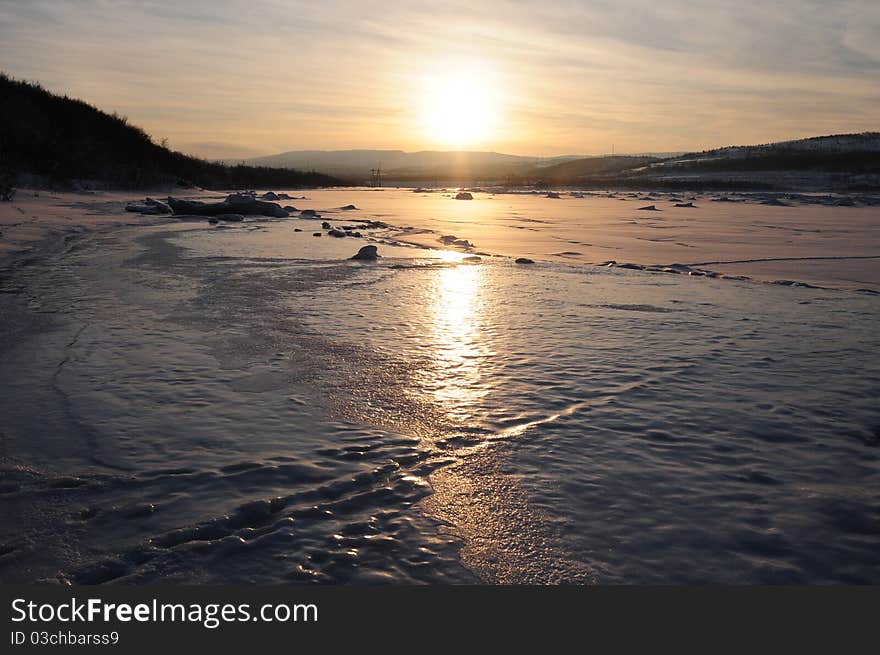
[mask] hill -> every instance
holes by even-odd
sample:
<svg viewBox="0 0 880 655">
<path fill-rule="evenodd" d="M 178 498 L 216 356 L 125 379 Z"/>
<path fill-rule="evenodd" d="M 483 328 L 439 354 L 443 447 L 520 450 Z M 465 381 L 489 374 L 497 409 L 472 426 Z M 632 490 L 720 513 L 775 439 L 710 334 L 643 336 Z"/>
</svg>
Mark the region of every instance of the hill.
<svg viewBox="0 0 880 655">
<path fill-rule="evenodd" d="M 659 157 L 647 156 L 622 156 L 589 157 L 564 162 L 547 167 L 542 170 L 535 170 L 534 174 L 547 181 L 565 182 L 584 177 L 614 173 L 629 170 L 660 161 Z"/>
<path fill-rule="evenodd" d="M 0 176 L 10 183 L 25 179 L 50 186 L 65 186 L 77 182 L 119 188 L 141 188 L 168 184 L 195 185 L 207 188 L 282 187 L 336 185 L 340 180 L 322 174 L 255 166 L 229 166 L 192 157 L 155 143 L 145 131 L 129 123 L 125 117 L 106 113 L 83 101 L 51 93 L 38 84 L 14 79 L 0 72 Z"/>
<path fill-rule="evenodd" d="M 429 151 L 407 152 L 399 150 L 344 150 L 328 151 L 308 150 L 304 151 L 293 151 L 249 159 L 245 163 L 257 165 L 301 168 L 307 170 L 316 170 L 361 181 L 369 179 L 371 170 L 380 167 L 386 179 L 402 180 L 461 179 L 504 177 L 578 158 L 578 156 L 564 156 L 545 159 L 532 156 L 522 156 L 491 152 L 459 151 Z"/>
<path fill-rule="evenodd" d="M 790 141 L 746 146 L 732 146 L 666 158 L 594 158 L 574 160 L 546 170 L 541 177 L 545 182 L 604 186 L 692 188 L 706 187 L 729 188 L 864 190 L 880 188 L 880 132 L 822 136 Z"/>
</svg>

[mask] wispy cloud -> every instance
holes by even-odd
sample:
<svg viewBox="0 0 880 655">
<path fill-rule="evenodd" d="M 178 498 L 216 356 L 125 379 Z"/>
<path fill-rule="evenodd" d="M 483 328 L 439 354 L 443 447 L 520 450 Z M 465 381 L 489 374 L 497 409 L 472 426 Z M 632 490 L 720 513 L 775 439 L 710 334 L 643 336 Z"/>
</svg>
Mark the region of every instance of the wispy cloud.
<svg viewBox="0 0 880 655">
<path fill-rule="evenodd" d="M 0 1 L 0 61 L 9 72 L 125 114 L 159 138 L 168 136 L 173 146 L 211 157 L 307 148 L 392 147 L 415 149 L 431 145 L 415 114 L 425 76 L 445 67 L 450 74 L 471 62 L 489 72 L 502 101 L 498 116 L 503 125 L 483 147 L 527 153 L 600 152 L 616 143 L 618 150 L 685 149 L 833 132 L 879 128 L 880 108 L 880 6 L 874 1 L 763 0 L 643 0 L 442 2 L 314 2 L 219 0 L 194 2 L 81 0 Z"/>
</svg>

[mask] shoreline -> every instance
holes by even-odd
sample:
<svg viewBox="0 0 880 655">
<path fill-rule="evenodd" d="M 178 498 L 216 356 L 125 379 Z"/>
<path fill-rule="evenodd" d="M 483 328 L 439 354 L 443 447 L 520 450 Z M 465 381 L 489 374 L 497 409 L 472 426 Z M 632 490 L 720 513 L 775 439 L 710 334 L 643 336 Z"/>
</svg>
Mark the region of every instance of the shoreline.
<svg viewBox="0 0 880 655">
<path fill-rule="evenodd" d="M 12 212 L 16 210 L 24 217 L 27 213 L 21 206 L 21 198 L 38 199 L 43 202 L 28 202 L 23 204 L 38 206 L 28 208 L 34 211 L 44 210 L 48 204 L 47 199 L 60 199 L 56 192 L 39 189 L 19 189 L 14 200 L 0 203 L 0 273 L 8 275 L 31 260 L 62 253 L 66 245 L 80 236 L 130 226 L 158 224 L 161 216 L 149 217 L 124 211 L 124 204 L 143 197 L 132 192 L 62 192 L 64 200 L 77 201 L 100 200 L 107 197 L 107 193 L 113 193 L 111 201 L 123 204 L 121 211 L 91 215 L 100 216 L 106 220 L 88 220 L 84 208 L 78 211 L 73 209 L 63 215 L 47 218 L 31 215 L 30 221 L 22 220 L 14 222 L 17 217 Z M 28 226 L 23 237 L 10 242 L 7 233 L 24 225 Z M 52 206 L 55 210 L 66 205 L 54 202 Z"/>
<path fill-rule="evenodd" d="M 28 198 L 31 211 L 51 209 L 51 216 L 44 218 L 32 213 L 29 221 L 16 221 L 15 209 L 25 216 L 29 212 L 20 207 L 20 199 L 0 204 L 0 281 L 14 277 L 16 270 L 34 260 L 61 253 L 81 236 L 120 228 L 172 224 L 182 220 L 178 215 L 147 215 L 124 211 L 126 203 L 143 201 L 143 191 L 56 192 L 37 189 L 21 189 L 17 198 Z M 842 285 L 818 284 L 807 275 L 805 280 L 795 276 L 776 277 L 771 273 L 762 273 L 757 268 L 768 263 L 827 262 L 853 262 L 863 260 L 880 260 L 880 254 L 858 255 L 815 255 L 802 256 L 749 257 L 730 259 L 683 260 L 660 263 L 642 258 L 611 257 L 594 261 L 554 259 L 549 255 L 530 255 L 537 263 L 557 263 L 712 278 L 756 283 L 880 295 L 880 285 L 854 283 Z M 520 255 L 477 246 L 469 249 L 451 248 L 438 239 L 436 243 L 413 237 L 417 234 L 428 235 L 433 239 L 442 232 L 435 229 L 415 228 L 402 225 L 403 217 L 388 223 L 389 233 L 385 238 L 399 244 L 429 250 L 443 250 L 469 256 L 515 259 Z M 189 188 L 181 197 L 214 200 L 225 197 L 226 192 Z M 500 199 L 506 196 L 540 196 L 544 192 L 481 190 L 485 194 L 497 192 Z M 26 224 L 25 238 L 8 243 L 9 232 Z M 378 191 L 359 187 L 341 187 L 333 190 L 341 192 Z M 603 191 L 601 195 L 628 194 L 631 190 Z M 154 191 L 159 196 L 179 189 L 162 188 Z M 290 219 L 258 217 L 262 220 L 283 221 Z M 433 190 L 429 194 L 440 196 L 442 190 Z M 654 189 L 656 195 L 670 193 Z M 816 192 L 815 197 L 826 197 L 824 193 Z M 360 212 L 350 219 L 357 222 Z M 760 199 L 768 192 L 757 192 Z M 786 195 L 773 192 L 774 196 Z"/>
<path fill-rule="evenodd" d="M 817 285 L 797 280 L 782 280 L 762 279 L 747 275 L 731 275 L 700 267 L 716 264 L 741 264 L 782 261 L 819 261 L 880 260 L 880 255 L 868 256 L 826 256 L 787 258 L 783 257 L 746 260 L 689 263 L 651 264 L 636 262 L 619 262 L 615 261 L 591 262 L 581 264 L 571 263 L 570 266 L 588 266 L 594 268 L 610 268 L 624 270 L 633 270 L 655 274 L 675 274 L 712 279 L 805 288 L 828 291 L 838 291 L 880 295 L 880 289 L 849 287 L 838 287 Z M 480 251 L 472 253 L 459 250 L 451 250 L 454 252 L 488 258 L 516 259 L 516 255 Z M 398 238 L 397 242 L 428 250 L 432 247 L 416 241 Z M 559 263 L 544 259 L 535 259 L 534 263 Z M 400 234 L 406 233 L 399 227 Z"/>
</svg>

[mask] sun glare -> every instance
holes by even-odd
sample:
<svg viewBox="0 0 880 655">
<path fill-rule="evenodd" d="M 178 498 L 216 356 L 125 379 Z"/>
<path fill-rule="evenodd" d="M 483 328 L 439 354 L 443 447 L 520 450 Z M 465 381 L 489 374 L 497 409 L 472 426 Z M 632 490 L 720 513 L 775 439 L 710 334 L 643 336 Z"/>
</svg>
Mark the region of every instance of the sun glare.
<svg viewBox="0 0 880 655">
<path fill-rule="evenodd" d="M 422 119 L 427 139 L 431 142 L 439 145 L 458 148 L 485 143 L 496 134 L 500 116 L 497 95 L 490 77 L 471 72 L 455 72 L 446 76 L 432 77 L 427 81 L 427 88 L 423 93 Z"/>
</svg>

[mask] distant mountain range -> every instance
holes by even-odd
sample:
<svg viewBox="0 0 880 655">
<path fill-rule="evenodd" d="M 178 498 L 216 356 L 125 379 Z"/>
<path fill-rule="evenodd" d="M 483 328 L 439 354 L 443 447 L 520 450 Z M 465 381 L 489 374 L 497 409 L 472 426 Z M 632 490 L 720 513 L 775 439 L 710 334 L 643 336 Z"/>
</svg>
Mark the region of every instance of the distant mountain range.
<svg viewBox="0 0 880 655">
<path fill-rule="evenodd" d="M 420 176 L 464 175 L 469 176 L 504 175 L 521 170 L 546 167 L 583 157 L 578 155 L 560 156 L 547 158 L 512 155 L 493 152 L 453 151 L 430 151 L 408 152 L 400 150 L 301 150 L 247 159 L 244 164 L 310 170 L 351 178 L 369 178 L 372 169 L 381 169 L 384 175 L 393 178 Z"/>
<path fill-rule="evenodd" d="M 423 151 L 410 153 L 399 150 L 294 151 L 247 160 L 247 164 L 318 171 L 343 178 L 353 183 L 362 183 L 370 179 L 371 169 L 381 168 L 385 182 L 432 182 L 475 184 L 490 182 L 518 184 L 595 185 L 688 187 L 713 186 L 719 188 L 880 188 L 880 132 L 826 136 L 749 146 L 733 146 L 692 153 L 650 153 L 641 155 L 529 157 L 490 152 L 446 151 Z"/>
</svg>

